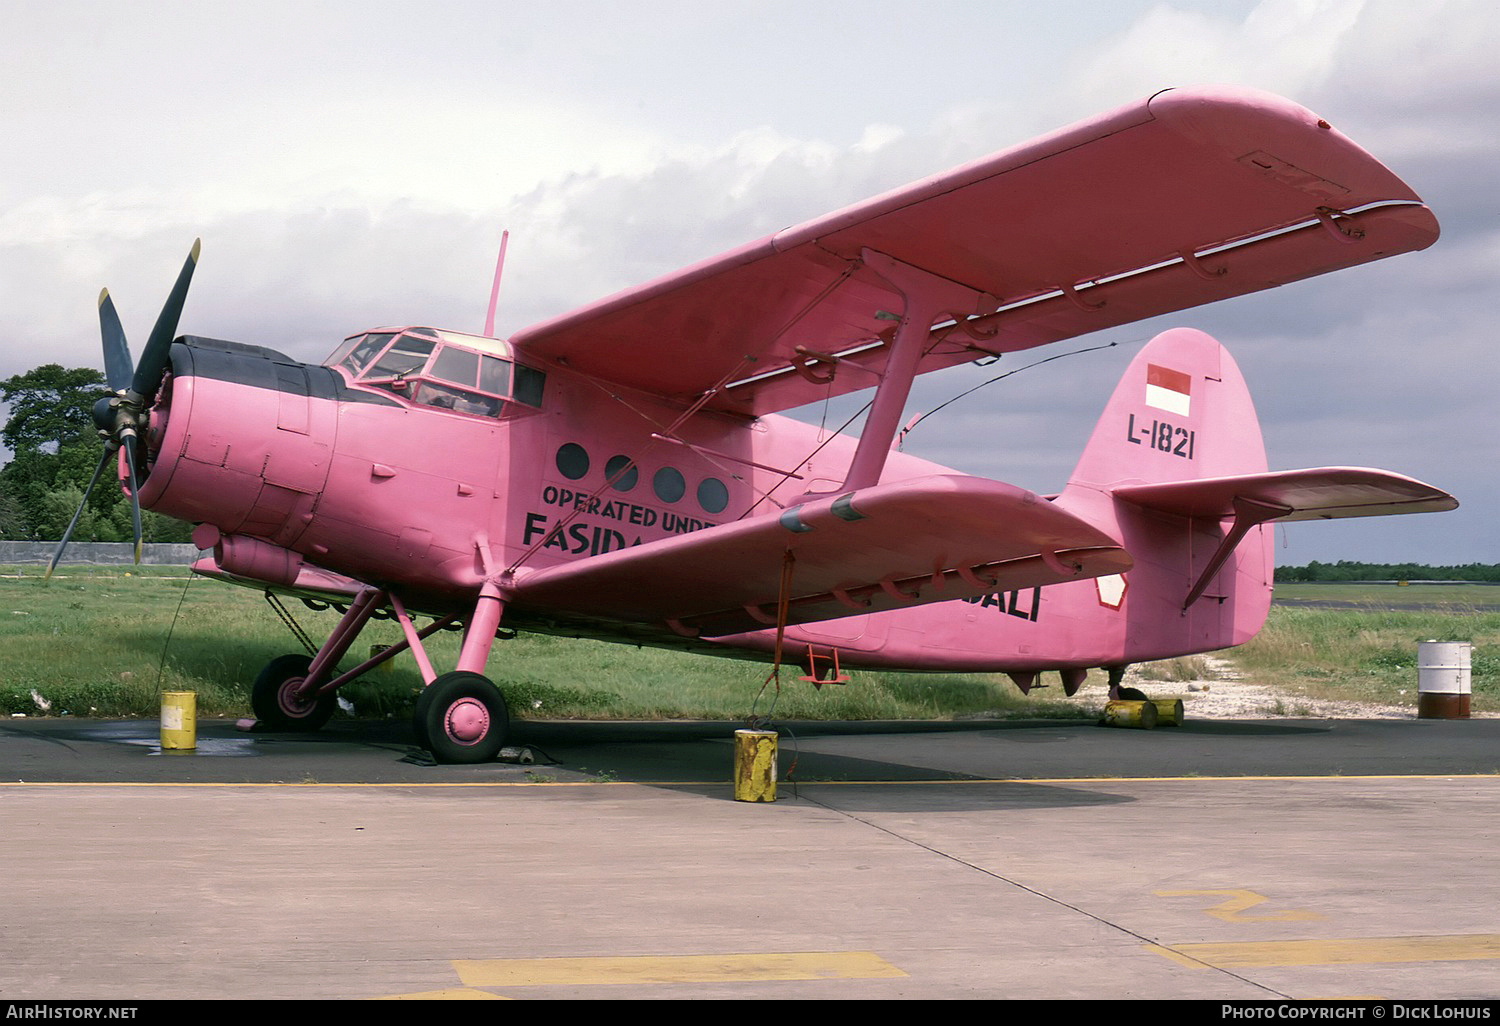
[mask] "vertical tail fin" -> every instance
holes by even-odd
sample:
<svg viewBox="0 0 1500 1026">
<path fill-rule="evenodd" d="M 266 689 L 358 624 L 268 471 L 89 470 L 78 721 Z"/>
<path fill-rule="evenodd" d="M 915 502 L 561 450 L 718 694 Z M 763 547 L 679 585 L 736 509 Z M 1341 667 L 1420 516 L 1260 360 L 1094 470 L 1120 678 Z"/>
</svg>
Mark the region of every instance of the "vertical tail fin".
<svg viewBox="0 0 1500 1026">
<path fill-rule="evenodd" d="M 1129 365 L 1107 405 L 1071 477 L 1068 488 L 1106 491 L 1118 486 L 1258 473 L 1267 470 L 1264 446 L 1254 406 L 1236 363 L 1222 345 L 1201 331 L 1179 327 L 1152 338 Z"/>
<path fill-rule="evenodd" d="M 1189 329 L 1175 329 L 1157 336 L 1131 361 L 1057 504 L 1117 536 L 1136 564 L 1116 590 L 1127 592 L 1126 661 L 1239 645 L 1259 631 L 1269 606 L 1272 573 L 1270 524 L 1277 522 L 1448 510 L 1458 505 L 1448 493 L 1401 475 L 1367 468 L 1325 467 L 1269 473 L 1257 418 L 1244 380 L 1228 352 L 1207 334 Z"/>
<path fill-rule="evenodd" d="M 1136 563 L 1118 586 L 1125 595 L 1127 661 L 1224 648 L 1250 639 L 1261 626 L 1269 607 L 1272 569 L 1270 529 L 1257 526 L 1240 539 L 1220 571 L 1211 567 L 1225 535 L 1227 524 L 1219 515 L 1186 515 L 1145 508 L 1116 495 L 1122 489 L 1265 473 L 1267 460 L 1257 417 L 1246 383 L 1231 356 L 1215 339 L 1200 331 L 1180 327 L 1155 336 L 1137 355 L 1122 376 L 1057 504 L 1117 534 Z M 1212 579 L 1191 602 L 1186 599 L 1205 573 Z"/>
</svg>

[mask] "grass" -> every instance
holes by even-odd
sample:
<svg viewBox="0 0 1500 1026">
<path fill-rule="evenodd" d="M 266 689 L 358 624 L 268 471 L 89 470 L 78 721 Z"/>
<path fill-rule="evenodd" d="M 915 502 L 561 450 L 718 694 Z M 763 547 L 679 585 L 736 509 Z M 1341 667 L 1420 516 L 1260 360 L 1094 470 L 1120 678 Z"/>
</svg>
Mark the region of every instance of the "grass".
<svg viewBox="0 0 1500 1026">
<path fill-rule="evenodd" d="M 1394 585 L 1363 582 L 1319 582 L 1315 583 L 1283 582 L 1275 585 L 1275 597 L 1281 599 L 1351 602 L 1367 605 L 1416 604 L 1448 608 L 1460 612 L 1478 607 L 1500 605 L 1500 586 L 1471 583 Z"/>
<path fill-rule="evenodd" d="M 189 576 L 181 568 L 64 568 L 49 582 L 34 567 L 0 576 L 0 648 L 7 657 L 0 675 L 0 715 L 157 716 L 162 690 L 194 690 L 200 716 L 248 716 L 250 687 L 262 667 L 273 658 L 301 648 L 257 592 Z M 520 718 L 741 719 L 753 713 L 785 719 L 941 719 L 990 715 L 1020 717 L 1096 717 L 1098 708 L 1051 698 L 1048 689 L 1023 697 L 1002 674 L 947 675 L 857 672 L 853 684 L 814 689 L 795 667 L 782 667 L 780 688 L 761 688 L 771 668 L 761 663 L 539 635 L 524 635 L 495 644 L 487 672 L 506 696 L 512 715 Z M 407 717 L 422 681 L 409 656 L 401 656 L 339 692 L 361 718 Z M 395 644 L 401 633 L 392 621 L 376 621 L 367 626 L 346 665 L 370 646 Z M 293 616 L 319 642 L 338 621 L 335 611 L 312 612 L 292 602 Z M 427 644 L 438 672 L 455 664 L 459 635 L 443 631 Z"/>
<path fill-rule="evenodd" d="M 49 582 L 33 567 L 0 575 L 0 715 L 157 716 L 163 690 L 194 690 L 200 716 L 250 716 L 249 690 L 262 665 L 300 647 L 257 592 L 190 577 L 180 568 L 65 568 Z M 813 689 L 795 668 L 783 667 L 780 692 L 763 688 L 768 664 L 527 634 L 496 645 L 487 671 L 506 695 L 513 715 L 522 718 L 741 719 L 753 713 L 785 719 L 947 719 L 982 716 L 1095 718 L 1098 705 L 1062 697 L 1057 687 L 1022 696 L 1003 674 L 854 673 L 851 684 Z M 1473 710 L 1500 712 L 1500 612 L 1473 609 L 1462 589 L 1436 589 L 1454 601 L 1439 609 L 1409 612 L 1370 608 L 1331 610 L 1273 607 L 1266 629 L 1250 644 L 1224 654 L 1248 680 L 1285 690 L 1286 709 L 1312 698 L 1412 705 L 1416 694 L 1416 642 L 1429 639 L 1473 641 Z M 406 717 L 422 682 L 408 656 L 340 691 L 361 718 Z M 1418 587 L 1350 585 L 1336 596 L 1319 585 L 1313 595 L 1363 603 L 1411 601 Z M 1201 656 L 1143 665 L 1145 679 L 1170 682 L 1215 677 Z M 336 612 L 315 613 L 294 604 L 294 616 L 320 642 L 337 620 Z M 360 638 L 358 652 L 400 640 L 399 628 L 389 621 L 372 623 Z M 444 632 L 428 648 L 439 671 L 455 665 L 458 635 Z M 1476 589 L 1494 603 L 1497 589 Z"/>
<path fill-rule="evenodd" d="M 1140 676 L 1145 680 L 1177 683 L 1217 679 L 1217 673 L 1207 659 L 1201 656 L 1188 656 L 1142 664 L 1140 668 Z"/>
<path fill-rule="evenodd" d="M 1459 605 L 1451 608 L 1416 611 L 1397 611 L 1372 608 L 1337 610 L 1273 607 L 1264 630 L 1256 638 L 1228 655 L 1239 670 L 1256 683 L 1288 690 L 1294 697 L 1414 705 L 1418 679 L 1418 643 L 1426 640 L 1472 642 L 1471 709 L 1490 713 L 1500 709 L 1500 613 L 1474 610 Z"/>
</svg>

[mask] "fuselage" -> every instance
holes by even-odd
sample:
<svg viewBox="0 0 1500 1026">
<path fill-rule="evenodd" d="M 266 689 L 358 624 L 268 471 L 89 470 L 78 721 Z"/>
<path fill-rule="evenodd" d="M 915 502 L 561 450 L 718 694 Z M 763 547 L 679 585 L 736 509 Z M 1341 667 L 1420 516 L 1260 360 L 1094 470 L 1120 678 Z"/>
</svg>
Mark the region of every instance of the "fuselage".
<svg viewBox="0 0 1500 1026">
<path fill-rule="evenodd" d="M 392 590 L 412 608 L 441 614 L 471 609 L 486 572 L 481 552 L 518 574 L 784 509 L 805 493 L 837 489 L 857 442 L 781 416 L 753 417 L 698 411 L 552 366 L 543 371 L 503 341 L 419 328 L 385 330 L 351 338 L 321 366 L 303 364 L 267 349 L 186 337 L 172 347 L 172 375 L 153 416 L 142 505 L 201 525 L 224 573 L 295 591 L 322 572 Z M 1021 672 L 1116 664 L 1225 647 L 1255 633 L 1269 599 L 1269 548 L 1259 536 L 1241 547 L 1213 584 L 1210 600 L 1182 609 L 1183 576 L 1212 549 L 1220 532 L 1085 494 L 1083 511 L 1136 555 L 1138 568 L 1127 575 L 864 614 L 787 628 L 785 639 L 797 653 L 838 654 L 846 666 Z M 530 615 L 524 605 L 511 605 L 504 616 L 507 626 L 771 657 L 774 630 L 708 640 Z M 882 482 L 953 472 L 895 451 L 885 465 Z"/>
</svg>

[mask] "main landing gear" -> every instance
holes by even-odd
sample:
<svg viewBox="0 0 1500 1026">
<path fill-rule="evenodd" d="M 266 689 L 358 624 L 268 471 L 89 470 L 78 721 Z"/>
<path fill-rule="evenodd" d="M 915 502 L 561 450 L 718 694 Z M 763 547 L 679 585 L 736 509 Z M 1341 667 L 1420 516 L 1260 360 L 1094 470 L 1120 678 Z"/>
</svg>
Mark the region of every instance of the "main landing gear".
<svg viewBox="0 0 1500 1026">
<path fill-rule="evenodd" d="M 500 619 L 501 605 L 497 589 L 487 584 L 467 625 L 456 671 L 438 675 L 423 649 L 422 640 L 456 622 L 460 616 L 451 614 L 418 632 L 397 595 L 371 587 L 358 596 L 315 656 L 285 655 L 271 661 L 260 673 L 252 690 L 252 705 L 258 720 L 270 729 L 284 731 L 315 731 L 325 724 L 335 710 L 337 689 L 402 652 L 411 649 L 426 683 L 415 704 L 413 726 L 418 743 L 443 763 L 482 763 L 495 759 L 510 732 L 508 711 L 502 693 L 482 673 Z M 335 669 L 372 615 L 388 604 L 393 608 L 405 638 L 341 675 Z"/>
<path fill-rule="evenodd" d="M 413 728 L 419 744 L 428 749 L 440 763 L 475 763 L 491 761 L 499 753 L 509 729 L 508 713 L 503 697 L 494 684 L 480 674 L 455 670 L 439 676 L 421 692 L 415 704 L 413 716 Z"/>
<path fill-rule="evenodd" d="M 1123 666 L 1106 667 L 1109 688 L 1108 696 L 1111 701 L 1150 701 L 1150 697 L 1138 689 L 1123 686 L 1122 683 L 1127 667 Z"/>
</svg>

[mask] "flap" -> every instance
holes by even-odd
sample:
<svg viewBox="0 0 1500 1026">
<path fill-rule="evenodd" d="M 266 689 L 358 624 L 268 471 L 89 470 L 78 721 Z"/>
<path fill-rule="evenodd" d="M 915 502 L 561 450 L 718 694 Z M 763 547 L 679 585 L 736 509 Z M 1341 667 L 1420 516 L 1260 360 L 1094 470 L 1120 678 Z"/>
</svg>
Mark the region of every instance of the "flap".
<svg viewBox="0 0 1500 1026">
<path fill-rule="evenodd" d="M 784 571 L 790 554 L 789 625 L 1121 572 L 1133 564 L 1116 539 L 1028 491 L 985 479 L 952 475 L 883 484 L 770 514 L 539 570 L 520 571 L 506 595 L 509 609 L 521 614 L 557 614 L 668 626 L 680 634 L 710 637 L 774 627 Z"/>
</svg>

